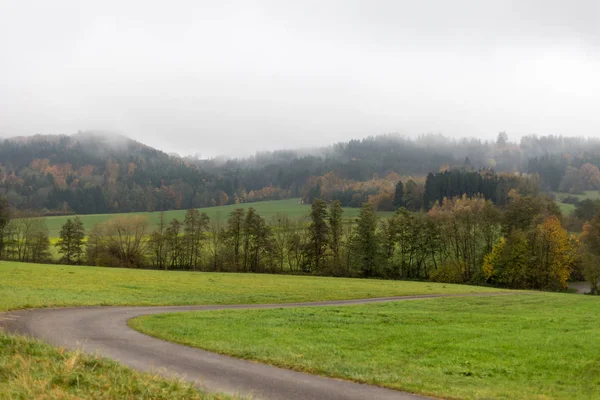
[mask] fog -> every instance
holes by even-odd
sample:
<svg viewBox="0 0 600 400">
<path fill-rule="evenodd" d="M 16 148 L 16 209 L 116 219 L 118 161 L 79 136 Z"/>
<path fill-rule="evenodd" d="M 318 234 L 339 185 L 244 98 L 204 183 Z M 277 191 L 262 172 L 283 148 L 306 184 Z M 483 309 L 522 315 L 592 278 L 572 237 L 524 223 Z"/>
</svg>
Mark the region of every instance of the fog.
<svg viewBox="0 0 600 400">
<path fill-rule="evenodd" d="M 82 130 L 114 131 L 169 152 L 210 157 L 222 154 L 237 156 L 281 148 L 313 147 L 371 135 L 392 132 L 410 136 L 438 132 L 451 137 L 495 138 L 499 131 L 506 131 L 512 139 L 531 134 L 551 134 L 600 136 L 600 73 L 600 3 L 596 1 L 461 1 L 232 1 L 22 1 L 0 0 L 0 137 L 40 134 L 70 134 Z"/>
</svg>

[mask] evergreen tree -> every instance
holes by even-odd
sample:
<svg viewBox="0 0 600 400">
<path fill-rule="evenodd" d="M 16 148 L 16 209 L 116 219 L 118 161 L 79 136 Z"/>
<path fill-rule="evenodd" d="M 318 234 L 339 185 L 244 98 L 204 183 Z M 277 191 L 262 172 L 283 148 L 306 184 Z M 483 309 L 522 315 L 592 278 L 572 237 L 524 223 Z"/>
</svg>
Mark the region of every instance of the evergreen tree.
<svg viewBox="0 0 600 400">
<path fill-rule="evenodd" d="M 83 247 L 83 240 L 85 237 L 85 232 L 82 221 L 77 216 L 74 221 L 69 218 L 61 228 L 59 235 L 59 239 L 55 246 L 58 247 L 58 251 L 61 256 L 61 261 L 69 265 L 74 264 L 80 264 L 82 261 L 84 252 Z"/>
<path fill-rule="evenodd" d="M 364 203 L 362 207 L 357 221 L 357 225 L 353 241 L 353 251 L 360 265 L 358 266 L 362 269 L 363 276 L 369 277 L 374 276 L 379 250 L 379 242 L 376 231 L 378 219 L 371 203 Z"/>
<path fill-rule="evenodd" d="M 426 210 L 430 209 L 436 201 L 442 201 L 438 197 L 437 179 L 431 171 L 427 176 L 425 184 L 423 200 L 424 206 Z"/>
<path fill-rule="evenodd" d="M 403 181 L 398 181 L 395 187 L 394 197 L 393 204 L 396 209 L 400 208 L 404 206 L 404 186 L 402 182 Z"/>
<path fill-rule="evenodd" d="M 329 221 L 330 237 L 329 246 L 333 254 L 334 263 L 336 268 L 339 268 L 340 260 L 340 252 L 341 240 L 343 232 L 342 218 L 343 212 L 340 201 L 336 200 L 331 203 L 329 210 Z"/>
<path fill-rule="evenodd" d="M 244 231 L 248 237 L 247 258 L 250 271 L 255 272 L 262 272 L 262 257 L 268 253 L 271 246 L 272 232 L 263 217 L 260 216 L 255 212 L 250 213 L 249 209 L 245 223 Z"/>
<path fill-rule="evenodd" d="M 329 241 L 329 227 L 327 223 L 327 206 L 326 202 L 320 199 L 315 199 L 312 204 L 310 216 L 311 222 L 309 228 L 309 245 L 308 254 L 317 272 L 322 267 L 325 256 L 325 251 Z"/>
</svg>

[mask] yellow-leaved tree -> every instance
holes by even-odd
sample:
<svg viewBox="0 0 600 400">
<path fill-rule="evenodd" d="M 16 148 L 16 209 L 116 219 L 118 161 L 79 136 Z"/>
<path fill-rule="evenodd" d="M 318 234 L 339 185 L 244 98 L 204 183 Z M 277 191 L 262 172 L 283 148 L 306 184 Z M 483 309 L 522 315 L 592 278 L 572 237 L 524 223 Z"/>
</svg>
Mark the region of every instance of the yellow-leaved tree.
<svg viewBox="0 0 600 400">
<path fill-rule="evenodd" d="M 531 244 L 534 254 L 533 263 L 530 270 L 533 286 L 537 288 L 546 288 L 558 285 L 566 289 L 571 272 L 573 257 L 572 245 L 567 232 L 562 226 L 560 220 L 555 216 L 549 216 L 538 226 L 534 233 L 534 239 Z"/>
<path fill-rule="evenodd" d="M 492 251 L 484 257 L 484 259 L 482 267 L 482 271 L 485 277 L 486 281 L 493 282 L 501 263 L 502 254 L 504 250 L 505 244 L 505 240 L 502 236 L 497 244 L 493 246 Z"/>
</svg>

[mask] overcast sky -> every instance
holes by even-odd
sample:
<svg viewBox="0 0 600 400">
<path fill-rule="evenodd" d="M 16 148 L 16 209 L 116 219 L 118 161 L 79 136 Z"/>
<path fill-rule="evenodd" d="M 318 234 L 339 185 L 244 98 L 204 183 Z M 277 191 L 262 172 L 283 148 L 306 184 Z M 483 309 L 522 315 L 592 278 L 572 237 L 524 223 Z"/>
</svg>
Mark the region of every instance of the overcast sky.
<svg viewBox="0 0 600 400">
<path fill-rule="evenodd" d="M 395 132 L 408 135 L 432 132 L 453 136 L 495 137 L 499 131 L 506 131 L 512 140 L 525 133 L 600 136 L 600 0 L 487 1 L 483 0 L 302 1 L 298 0 L 242 1 L 162 1 L 0 0 L 0 136 L 65 133 L 70 134 L 82 130 L 114 130 L 164 150 L 205 156 L 250 154 L 258 150 L 316 146 L 375 134 Z"/>
</svg>

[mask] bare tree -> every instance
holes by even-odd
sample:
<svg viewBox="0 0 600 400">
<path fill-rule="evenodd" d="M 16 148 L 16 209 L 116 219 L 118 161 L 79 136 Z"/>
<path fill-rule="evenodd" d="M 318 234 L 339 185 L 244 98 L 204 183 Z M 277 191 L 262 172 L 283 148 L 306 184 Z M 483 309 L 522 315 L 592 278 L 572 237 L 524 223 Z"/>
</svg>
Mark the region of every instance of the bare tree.
<svg viewBox="0 0 600 400">
<path fill-rule="evenodd" d="M 148 225 L 148 218 L 140 216 L 119 216 L 94 227 L 90 233 L 87 247 L 88 261 L 93 261 L 95 265 L 128 267 L 140 267 L 144 265 L 148 247 L 148 239 L 147 235 Z"/>
<path fill-rule="evenodd" d="M 25 262 L 45 262 L 50 259 L 49 248 L 48 229 L 44 219 L 39 217 L 37 214 L 29 211 L 22 211 L 15 214 L 15 217 L 9 222 L 4 230 L 4 257 L 10 259 Z"/>
<path fill-rule="evenodd" d="M 219 260 L 219 255 L 220 257 L 222 247 L 225 237 L 224 229 L 222 228 L 221 223 L 220 215 L 217 214 L 215 218 L 211 221 L 210 226 L 211 243 L 212 261 L 212 267 L 214 271 L 219 271 L 221 266 L 221 262 Z"/>
</svg>

